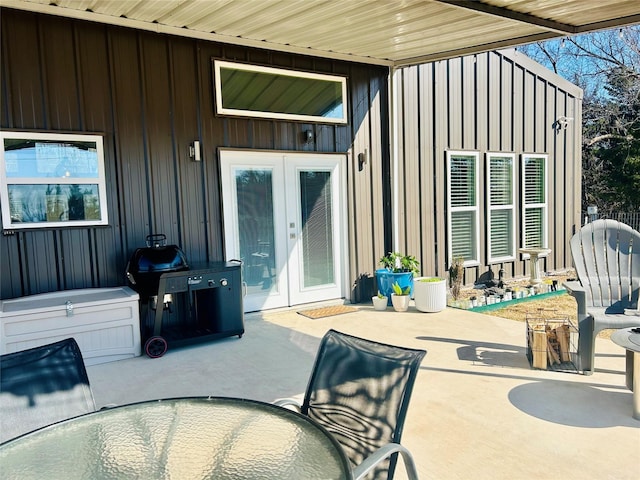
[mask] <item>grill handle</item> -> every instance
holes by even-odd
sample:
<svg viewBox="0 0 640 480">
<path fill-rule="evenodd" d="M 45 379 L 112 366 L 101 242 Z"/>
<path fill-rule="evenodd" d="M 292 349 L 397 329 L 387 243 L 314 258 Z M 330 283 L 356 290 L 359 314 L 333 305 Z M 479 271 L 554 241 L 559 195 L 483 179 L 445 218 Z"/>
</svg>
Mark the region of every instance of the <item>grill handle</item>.
<svg viewBox="0 0 640 480">
<path fill-rule="evenodd" d="M 166 238 L 167 238 L 165 234 L 152 234 L 146 236 L 146 243 L 147 247 L 159 248 L 160 247 L 166 246 Z"/>
</svg>

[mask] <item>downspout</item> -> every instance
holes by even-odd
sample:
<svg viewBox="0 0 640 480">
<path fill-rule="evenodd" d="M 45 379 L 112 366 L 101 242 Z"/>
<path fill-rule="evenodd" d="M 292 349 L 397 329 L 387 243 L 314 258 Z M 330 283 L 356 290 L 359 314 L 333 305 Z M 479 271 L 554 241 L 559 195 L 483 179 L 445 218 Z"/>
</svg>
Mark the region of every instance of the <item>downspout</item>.
<svg viewBox="0 0 640 480">
<path fill-rule="evenodd" d="M 399 175 L 399 161 L 398 140 L 399 136 L 397 119 L 398 117 L 399 92 L 396 83 L 396 73 L 400 70 L 395 67 L 390 67 L 389 93 L 391 111 L 390 120 L 390 144 L 391 166 L 390 170 L 391 180 L 391 192 L 392 232 L 392 239 L 393 251 L 399 251 L 399 197 L 399 187 L 398 183 Z"/>
</svg>

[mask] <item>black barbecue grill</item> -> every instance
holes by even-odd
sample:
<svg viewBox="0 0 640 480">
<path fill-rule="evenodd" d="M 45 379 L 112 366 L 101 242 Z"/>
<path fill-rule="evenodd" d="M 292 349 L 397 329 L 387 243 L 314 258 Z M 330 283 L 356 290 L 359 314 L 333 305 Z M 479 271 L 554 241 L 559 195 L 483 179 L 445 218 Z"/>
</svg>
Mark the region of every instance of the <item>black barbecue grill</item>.
<svg viewBox="0 0 640 480">
<path fill-rule="evenodd" d="M 163 273 L 189 270 L 189 266 L 184 252 L 176 245 L 166 245 L 166 234 L 155 234 L 146 236 L 146 247 L 136 249 L 127 265 L 126 274 L 131 286 L 140 296 L 145 301 L 156 301 L 160 277 Z"/>
<path fill-rule="evenodd" d="M 126 274 L 131 286 L 140 296 L 140 308 L 141 330 L 145 352 L 152 359 L 163 355 L 169 347 L 236 335 L 240 337 L 244 334 L 241 275 L 240 264 L 236 262 L 208 262 L 189 265 L 183 251 L 175 245 L 166 246 L 166 237 L 163 233 L 146 236 L 146 247 L 137 249 L 127 264 Z"/>
</svg>

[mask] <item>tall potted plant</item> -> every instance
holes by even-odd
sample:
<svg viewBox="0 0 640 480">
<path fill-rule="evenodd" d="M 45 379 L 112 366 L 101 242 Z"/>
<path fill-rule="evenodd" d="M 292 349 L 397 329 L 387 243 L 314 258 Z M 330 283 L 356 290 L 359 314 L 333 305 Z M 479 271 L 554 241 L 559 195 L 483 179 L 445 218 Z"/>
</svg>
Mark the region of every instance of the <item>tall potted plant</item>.
<svg viewBox="0 0 640 480">
<path fill-rule="evenodd" d="M 413 292 L 413 276 L 418 273 L 419 263 L 415 256 L 402 254 L 398 252 L 390 252 L 381 258 L 379 262 L 382 267 L 375 272 L 377 281 L 378 291 L 389 298 L 388 305 L 391 305 L 391 295 L 393 292 L 393 285 L 397 283 L 399 287 L 404 291 L 409 286 L 409 297 Z"/>
</svg>

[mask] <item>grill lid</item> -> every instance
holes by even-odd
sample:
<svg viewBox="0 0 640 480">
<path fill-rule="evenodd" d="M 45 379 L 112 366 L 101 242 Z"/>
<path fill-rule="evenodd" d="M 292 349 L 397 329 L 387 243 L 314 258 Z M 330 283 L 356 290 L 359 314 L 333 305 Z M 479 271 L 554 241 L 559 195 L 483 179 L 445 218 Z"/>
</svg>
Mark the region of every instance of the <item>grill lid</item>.
<svg viewBox="0 0 640 480">
<path fill-rule="evenodd" d="M 188 270 L 189 268 L 185 254 L 177 245 L 166 245 L 166 235 L 162 234 L 153 234 L 146 237 L 146 247 L 137 249 L 132 256 L 127 267 L 127 275 L 130 281 L 134 284 L 136 283 L 135 274 L 143 274 L 160 273 Z"/>
</svg>

